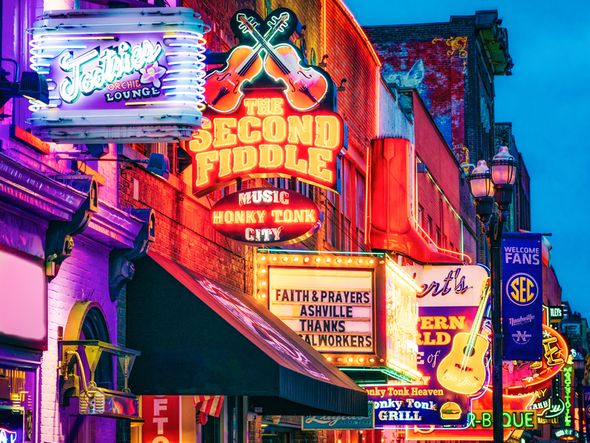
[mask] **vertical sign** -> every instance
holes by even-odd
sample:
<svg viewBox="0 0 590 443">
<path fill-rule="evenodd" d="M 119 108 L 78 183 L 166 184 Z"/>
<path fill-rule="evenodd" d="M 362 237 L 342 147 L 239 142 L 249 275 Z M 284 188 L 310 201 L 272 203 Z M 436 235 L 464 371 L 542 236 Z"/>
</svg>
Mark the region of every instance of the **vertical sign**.
<svg viewBox="0 0 590 443">
<path fill-rule="evenodd" d="M 561 428 L 565 430 L 572 430 L 574 427 L 574 401 L 575 397 L 574 382 L 574 368 L 573 363 L 567 363 L 562 370 L 562 398 L 565 404 L 565 410 L 561 420 Z"/>
<path fill-rule="evenodd" d="M 542 249 L 542 238 L 541 234 L 517 233 L 505 233 L 501 243 L 502 255 L 502 311 L 504 338 L 504 359 L 509 360 L 540 361 L 542 356 L 542 263 L 541 259 Z"/>
<path fill-rule="evenodd" d="M 146 395 L 142 397 L 142 415 L 144 422 L 142 429 L 142 439 L 143 443 L 179 443 L 181 435 L 180 404 L 181 396 L 172 396 L 158 395 L 154 396 Z"/>
<path fill-rule="evenodd" d="M 488 384 L 488 356 L 489 342 L 487 337 L 489 329 L 483 320 L 487 302 L 487 270 L 481 266 L 425 266 L 405 268 L 409 273 L 415 272 L 415 279 L 422 288 L 417 294 L 419 308 L 418 335 L 418 369 L 423 376 L 415 385 L 383 390 L 379 387 L 367 388 L 371 400 L 375 401 L 376 428 L 400 427 L 412 424 L 424 429 L 440 428 L 448 426 L 466 426 L 470 409 L 471 397 L 478 397 Z"/>
<path fill-rule="evenodd" d="M 586 427 L 586 439 L 590 441 L 590 387 L 586 386 L 583 389 L 583 398 L 584 412 Z"/>
</svg>

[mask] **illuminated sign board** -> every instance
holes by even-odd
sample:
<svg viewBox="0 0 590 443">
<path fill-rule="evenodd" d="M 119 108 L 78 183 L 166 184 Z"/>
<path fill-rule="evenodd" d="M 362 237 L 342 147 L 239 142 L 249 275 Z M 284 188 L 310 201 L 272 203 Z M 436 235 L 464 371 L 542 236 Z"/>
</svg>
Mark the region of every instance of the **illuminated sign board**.
<svg viewBox="0 0 590 443">
<path fill-rule="evenodd" d="M 489 382 L 488 354 L 489 348 L 489 326 L 484 320 L 484 314 L 487 304 L 489 291 L 487 270 L 481 266 L 411 266 L 403 268 L 413 274 L 421 289 L 417 294 L 418 304 L 418 370 L 423 374 L 420 383 L 425 392 L 431 392 L 426 399 L 437 405 L 437 409 L 428 413 L 420 410 L 421 425 L 441 428 L 450 424 L 466 427 L 471 399 L 480 395 Z M 441 415 L 440 410 L 444 403 L 449 411 Z M 388 426 L 400 426 L 393 420 L 389 420 Z"/>
<path fill-rule="evenodd" d="M 583 390 L 583 404 L 584 410 L 583 419 L 586 425 L 585 428 L 585 434 L 587 441 L 590 439 L 590 387 L 584 385 Z"/>
<path fill-rule="evenodd" d="M 172 442 L 181 440 L 181 397 L 172 395 L 168 396 L 160 395 L 155 396 L 149 395 L 145 395 L 141 397 L 143 422 L 142 431 L 143 441 L 148 442 Z"/>
<path fill-rule="evenodd" d="M 341 429 L 351 430 L 352 429 L 374 429 L 374 408 L 373 403 L 369 401 L 368 404 L 368 413 L 366 417 L 344 416 L 306 416 L 302 417 L 302 429 L 307 430 L 318 430 Z"/>
<path fill-rule="evenodd" d="M 234 14 L 230 23 L 239 44 L 228 53 L 223 66 L 207 73 L 204 93 L 207 106 L 203 127 L 194 133 L 187 149 L 193 158 L 193 192 L 199 197 L 241 178 L 293 177 L 311 184 L 339 192 L 339 161 L 346 144 L 345 125 L 335 110 L 335 89 L 327 73 L 315 66 L 306 65 L 296 47 L 291 44 L 289 38 L 296 28 L 298 21 L 294 13 L 286 8 L 278 8 L 263 20 L 255 11 L 241 10 Z"/>
<path fill-rule="evenodd" d="M 269 310 L 283 321 L 319 352 L 343 352 L 374 353 L 373 274 L 370 270 L 286 268 L 271 267 L 269 271 Z"/>
<path fill-rule="evenodd" d="M 566 408 L 565 403 L 562 399 L 562 394 L 556 392 L 558 387 L 557 379 L 548 380 L 544 385 L 537 388 L 533 393 L 535 396 L 535 402 L 531 405 L 531 409 L 537 413 L 537 422 L 540 424 L 549 424 L 558 425 L 560 417 L 564 412 Z"/>
<path fill-rule="evenodd" d="M 0 405 L 0 443 L 18 443 L 33 440 L 27 437 L 27 432 L 25 432 L 25 411 L 20 407 L 12 407 Z"/>
<path fill-rule="evenodd" d="M 32 132 L 44 141 L 68 143 L 87 143 L 164 142 L 191 138 L 191 133 L 201 125 L 201 111 L 204 106 L 204 59 L 206 26 L 190 8 L 154 8 L 144 9 L 125 8 L 46 12 L 32 27 L 31 67 L 48 80 L 50 102 L 48 106 L 32 101 L 33 114 L 31 118 Z"/>
<path fill-rule="evenodd" d="M 406 284 L 398 278 L 396 270 L 387 259 L 386 264 L 385 294 L 386 302 L 386 330 L 388 365 L 395 368 L 399 364 L 401 368 L 416 368 L 418 348 L 418 334 L 417 325 L 419 321 L 415 289 Z"/>
<path fill-rule="evenodd" d="M 416 335 L 417 305 L 415 295 L 418 287 L 409 275 L 385 254 L 343 253 L 314 253 L 292 250 L 261 250 L 256 255 L 254 296 L 259 302 L 267 304 L 270 310 L 314 348 L 323 353 L 327 360 L 350 371 L 358 370 L 377 374 L 382 379 L 384 373 L 408 382 L 420 377 L 416 365 Z M 399 324 L 399 341 L 388 336 L 396 329 Z"/>
<path fill-rule="evenodd" d="M 369 398 L 374 403 L 375 411 L 375 428 L 402 428 L 408 425 L 417 424 L 424 424 L 440 422 L 449 425 L 454 425 L 460 422 L 463 415 L 469 411 L 464 411 L 460 405 L 455 402 L 445 400 L 443 389 L 431 389 L 418 385 L 384 385 L 366 387 Z"/>
<path fill-rule="evenodd" d="M 573 359 L 563 367 L 561 374 L 562 390 L 563 394 L 562 398 L 565 405 L 565 409 L 563 414 L 561 417 L 561 424 L 560 428 L 567 431 L 568 430 L 573 431 L 574 427 L 574 414 L 575 408 L 574 401 L 575 397 L 574 378 L 574 370 Z M 561 435 L 555 435 L 558 437 L 562 437 L 567 436 L 567 434 Z"/>
<path fill-rule="evenodd" d="M 294 177 L 312 184 L 338 191 L 338 162 L 344 143 L 344 125 L 338 114 L 330 111 L 320 110 L 303 113 L 288 109 L 286 100 L 275 91 L 259 95 L 249 94 L 243 101 L 243 106 L 230 115 L 208 115 L 201 129 L 195 132 L 187 147 L 193 158 L 194 175 L 193 190 L 196 195 L 200 196 L 242 177 Z"/>
<path fill-rule="evenodd" d="M 274 188 L 258 188 L 238 191 L 219 200 L 211 209 L 211 220 L 214 228 L 223 234 L 233 239 L 251 244 L 281 244 L 301 241 L 313 234 L 319 228 L 321 221 L 321 215 L 318 207 L 308 198 L 293 191 Z"/>
<path fill-rule="evenodd" d="M 429 441 L 435 440 L 442 441 L 493 441 L 493 416 L 492 412 L 493 398 L 493 391 L 488 386 L 481 395 L 471 401 L 470 411 L 467 415 L 467 427 L 448 427 L 442 428 L 434 426 L 416 425 L 406 427 L 406 440 Z M 526 429 L 533 429 L 538 423 L 535 419 L 535 411 L 530 411 L 530 406 L 534 399 L 534 394 L 526 394 L 515 396 L 503 394 L 504 442 Z"/>
<path fill-rule="evenodd" d="M 531 410 L 515 411 L 503 411 L 503 428 L 526 429 L 536 429 L 537 425 L 537 416 L 536 412 Z M 477 411 L 469 414 L 468 424 L 470 428 L 480 426 L 483 428 L 493 428 L 493 415 L 492 411 Z"/>
</svg>

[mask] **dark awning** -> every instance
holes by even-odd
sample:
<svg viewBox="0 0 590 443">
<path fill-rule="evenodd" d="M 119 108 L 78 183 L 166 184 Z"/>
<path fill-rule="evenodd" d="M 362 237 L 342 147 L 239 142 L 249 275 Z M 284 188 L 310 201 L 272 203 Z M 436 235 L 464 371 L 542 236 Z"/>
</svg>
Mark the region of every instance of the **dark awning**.
<svg viewBox="0 0 590 443">
<path fill-rule="evenodd" d="M 320 414 L 345 415 L 366 415 L 367 395 L 344 374 L 330 364 L 264 307 L 258 307 L 253 300 L 228 289 L 151 251 L 149 256 L 137 261 L 134 279 L 128 284 L 127 307 L 127 346 L 142 351 L 131 372 L 130 387 L 135 394 L 195 395 L 200 394 L 249 396 L 251 405 L 262 407 L 265 414 L 315 415 Z"/>
</svg>

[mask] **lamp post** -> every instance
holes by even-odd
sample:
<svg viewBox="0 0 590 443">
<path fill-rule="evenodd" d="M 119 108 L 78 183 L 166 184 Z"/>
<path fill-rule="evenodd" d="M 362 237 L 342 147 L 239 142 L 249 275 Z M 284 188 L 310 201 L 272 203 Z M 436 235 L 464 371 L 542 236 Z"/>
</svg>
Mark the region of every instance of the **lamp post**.
<svg viewBox="0 0 590 443">
<path fill-rule="evenodd" d="M 492 169 L 488 167 L 485 160 L 480 160 L 468 178 L 471 192 L 475 200 L 477 215 L 483 226 L 490 249 L 490 256 L 492 291 L 492 374 L 493 396 L 493 438 L 495 443 L 503 443 L 503 399 L 502 394 L 503 386 L 502 373 L 503 353 L 502 346 L 501 287 L 501 241 L 504 224 L 507 220 L 512 197 L 513 187 L 515 180 L 516 162 L 506 146 L 501 146 L 492 160 Z"/>
</svg>

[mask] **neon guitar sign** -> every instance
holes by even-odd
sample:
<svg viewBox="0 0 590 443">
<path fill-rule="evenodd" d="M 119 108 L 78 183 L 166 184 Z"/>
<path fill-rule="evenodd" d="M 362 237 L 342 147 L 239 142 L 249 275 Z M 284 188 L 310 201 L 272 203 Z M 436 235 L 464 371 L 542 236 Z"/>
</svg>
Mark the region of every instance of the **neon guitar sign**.
<svg viewBox="0 0 590 443">
<path fill-rule="evenodd" d="M 442 359 L 437 369 L 437 381 L 445 388 L 453 392 L 469 396 L 476 394 L 485 386 L 487 375 L 485 358 L 489 347 L 489 340 L 479 333 L 490 292 L 489 278 L 483 290 L 475 319 L 470 332 L 460 332 L 455 335 L 450 353 Z"/>
</svg>

